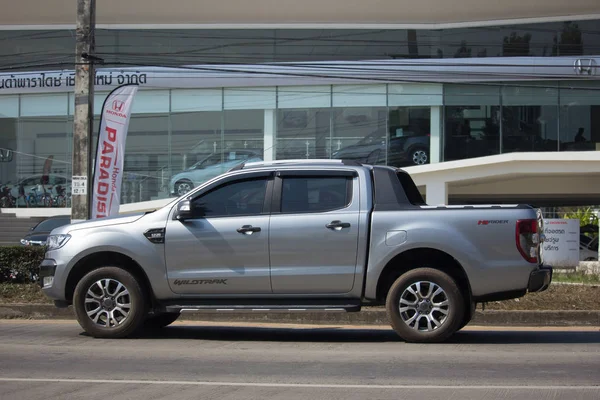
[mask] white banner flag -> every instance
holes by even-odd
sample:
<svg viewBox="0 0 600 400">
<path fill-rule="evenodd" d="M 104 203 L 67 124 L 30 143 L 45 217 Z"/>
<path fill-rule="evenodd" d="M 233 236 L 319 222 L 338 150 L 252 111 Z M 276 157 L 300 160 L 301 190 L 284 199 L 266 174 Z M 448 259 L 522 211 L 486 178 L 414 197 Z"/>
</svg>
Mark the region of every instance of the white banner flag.
<svg viewBox="0 0 600 400">
<path fill-rule="evenodd" d="M 138 85 L 126 85 L 117 88 L 110 93 L 106 99 L 103 106 L 95 161 L 94 178 L 92 189 L 92 202 L 91 219 L 118 215 L 119 211 L 125 149 L 127 135 L 133 99 L 138 89 Z"/>
</svg>

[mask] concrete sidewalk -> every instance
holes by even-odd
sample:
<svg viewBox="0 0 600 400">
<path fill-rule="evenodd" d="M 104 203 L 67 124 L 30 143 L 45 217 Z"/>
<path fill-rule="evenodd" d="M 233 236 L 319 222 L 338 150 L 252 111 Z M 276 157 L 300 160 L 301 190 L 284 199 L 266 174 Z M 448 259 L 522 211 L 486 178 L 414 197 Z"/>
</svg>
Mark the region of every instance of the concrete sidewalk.
<svg viewBox="0 0 600 400">
<path fill-rule="evenodd" d="M 384 309 L 380 307 L 366 307 L 360 312 L 355 313 L 333 312 L 289 312 L 283 313 L 251 312 L 204 313 L 184 314 L 179 319 L 190 321 L 241 322 L 249 322 L 307 324 L 369 325 L 388 325 L 389 323 Z M 487 310 L 482 312 L 478 310 L 471 323 L 475 325 L 490 326 L 600 326 L 600 310 L 592 311 L 499 311 Z M 75 319 L 72 307 L 65 309 L 59 309 L 52 305 L 44 304 L 0 304 L 0 319 Z"/>
</svg>

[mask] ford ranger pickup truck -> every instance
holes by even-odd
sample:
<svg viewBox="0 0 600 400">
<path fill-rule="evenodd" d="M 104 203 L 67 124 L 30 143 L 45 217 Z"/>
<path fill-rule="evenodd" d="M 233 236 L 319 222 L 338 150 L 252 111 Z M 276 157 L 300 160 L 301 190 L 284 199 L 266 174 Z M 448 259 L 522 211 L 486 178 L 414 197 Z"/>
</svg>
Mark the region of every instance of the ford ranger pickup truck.
<svg viewBox="0 0 600 400">
<path fill-rule="evenodd" d="M 412 342 L 442 342 L 471 321 L 477 303 L 509 299 L 547 289 L 552 279 L 552 269 L 543 265 L 540 258 L 543 223 L 540 211 L 526 205 L 452 206 L 427 205 L 409 174 L 393 167 L 364 165 L 352 160 L 292 160 L 241 164 L 207 182 L 157 210 L 136 215 L 99 219 L 58 227 L 48 238 L 46 255 L 40 267 L 40 286 L 59 308 L 72 305 L 80 326 L 93 337 L 114 338 L 131 336 L 146 329 L 166 327 L 185 312 L 357 312 L 367 305 L 385 305 L 390 324 L 402 339 Z"/>
</svg>

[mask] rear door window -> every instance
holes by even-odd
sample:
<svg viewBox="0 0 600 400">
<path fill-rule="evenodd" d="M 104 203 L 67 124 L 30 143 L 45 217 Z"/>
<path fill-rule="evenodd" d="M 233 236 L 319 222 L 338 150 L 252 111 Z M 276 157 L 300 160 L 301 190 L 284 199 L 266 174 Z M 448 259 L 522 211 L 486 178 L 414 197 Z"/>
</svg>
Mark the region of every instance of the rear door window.
<svg viewBox="0 0 600 400">
<path fill-rule="evenodd" d="M 285 177 L 283 180 L 283 185 L 281 201 L 281 213 L 315 213 L 331 211 L 345 208 L 351 203 L 352 183 L 351 178 L 347 177 Z"/>
</svg>

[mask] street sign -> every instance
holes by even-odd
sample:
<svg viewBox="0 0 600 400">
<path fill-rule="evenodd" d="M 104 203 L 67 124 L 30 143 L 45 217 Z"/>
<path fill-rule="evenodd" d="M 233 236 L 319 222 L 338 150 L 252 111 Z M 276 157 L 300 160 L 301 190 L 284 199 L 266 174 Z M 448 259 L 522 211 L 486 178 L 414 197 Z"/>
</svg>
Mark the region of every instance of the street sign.
<svg viewBox="0 0 600 400">
<path fill-rule="evenodd" d="M 544 264 L 557 268 L 566 267 L 577 267 L 579 263 L 579 243 L 580 223 L 578 219 L 546 219 L 544 222 L 544 232 L 545 238 L 543 244 L 542 251 Z"/>
<path fill-rule="evenodd" d="M 72 179 L 72 195 L 87 195 L 87 177 L 85 176 L 73 176 Z"/>
</svg>

